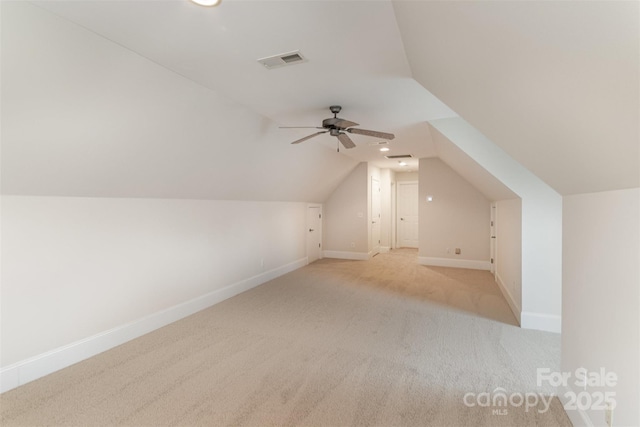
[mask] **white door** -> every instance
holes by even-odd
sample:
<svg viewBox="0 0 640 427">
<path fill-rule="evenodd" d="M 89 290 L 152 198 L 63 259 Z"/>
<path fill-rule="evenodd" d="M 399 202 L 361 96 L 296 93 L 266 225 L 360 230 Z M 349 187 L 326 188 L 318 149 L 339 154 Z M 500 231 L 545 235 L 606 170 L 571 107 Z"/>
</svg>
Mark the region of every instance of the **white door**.
<svg viewBox="0 0 640 427">
<path fill-rule="evenodd" d="M 418 203 L 419 199 L 417 182 L 397 182 L 397 223 L 398 245 L 400 247 L 418 248 Z"/>
<path fill-rule="evenodd" d="M 491 205 L 490 236 L 490 271 L 496 276 L 496 252 L 497 248 L 496 235 L 497 228 L 496 224 L 497 218 L 497 207 L 495 203 Z"/>
<path fill-rule="evenodd" d="M 379 180 L 372 177 L 371 182 L 371 244 L 372 256 L 378 254 L 380 251 L 381 229 L 381 192 Z"/>
<path fill-rule="evenodd" d="M 312 263 L 321 257 L 321 210 L 319 206 L 309 206 L 307 214 L 307 251 L 308 263 Z"/>
<path fill-rule="evenodd" d="M 396 183 L 392 181 L 391 186 L 391 225 L 392 223 L 391 230 L 391 240 L 390 238 L 391 249 L 395 249 L 397 246 L 397 239 L 396 232 L 397 228 L 396 223 L 397 223 L 396 218 L 397 207 L 396 196 L 397 198 L 396 189 Z"/>
</svg>

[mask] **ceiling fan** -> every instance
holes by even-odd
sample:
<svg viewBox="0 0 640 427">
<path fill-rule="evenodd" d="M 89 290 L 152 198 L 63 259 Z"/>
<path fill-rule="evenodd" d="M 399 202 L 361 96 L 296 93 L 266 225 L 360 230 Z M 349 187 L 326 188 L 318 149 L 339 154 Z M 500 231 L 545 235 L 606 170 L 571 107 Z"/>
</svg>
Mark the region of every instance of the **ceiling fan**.
<svg viewBox="0 0 640 427">
<path fill-rule="evenodd" d="M 323 130 L 297 140 L 291 144 L 297 144 L 321 134 L 328 133 L 332 136 L 337 137 L 339 141 L 346 149 L 350 149 L 356 146 L 347 133 L 358 134 L 391 140 L 395 138 L 395 134 L 356 128 L 353 127 L 360 124 L 337 117 L 337 114 L 341 111 L 342 107 L 337 105 L 330 106 L 330 111 L 334 114 L 333 118 L 324 119 L 322 123 L 322 127 L 279 127 L 282 128 L 306 128 L 323 129 Z M 339 144 L 338 149 L 339 152 Z"/>
</svg>

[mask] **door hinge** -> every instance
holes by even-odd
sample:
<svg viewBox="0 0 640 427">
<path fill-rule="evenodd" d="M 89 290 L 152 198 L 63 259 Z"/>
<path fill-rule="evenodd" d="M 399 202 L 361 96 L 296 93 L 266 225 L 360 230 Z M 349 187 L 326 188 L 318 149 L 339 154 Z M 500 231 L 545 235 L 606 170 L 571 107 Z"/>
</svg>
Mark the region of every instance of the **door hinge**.
<svg viewBox="0 0 640 427">
<path fill-rule="evenodd" d="M 319 247 L 320 249 L 321 245 L 319 242 Z"/>
<path fill-rule="evenodd" d="M 494 225 L 494 221 L 491 221 L 490 224 L 492 227 Z"/>
<path fill-rule="evenodd" d="M 493 264 L 494 263 L 494 259 L 492 258 L 491 257 L 490 263 Z"/>
<path fill-rule="evenodd" d="M 319 215 L 319 219 L 323 218 L 322 217 L 320 213 Z"/>
</svg>

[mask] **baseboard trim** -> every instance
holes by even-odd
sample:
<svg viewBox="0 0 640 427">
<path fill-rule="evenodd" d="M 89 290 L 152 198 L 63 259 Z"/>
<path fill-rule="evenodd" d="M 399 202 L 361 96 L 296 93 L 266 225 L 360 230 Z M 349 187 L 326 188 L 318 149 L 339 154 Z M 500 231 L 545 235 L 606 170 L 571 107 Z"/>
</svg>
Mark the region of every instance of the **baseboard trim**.
<svg viewBox="0 0 640 427">
<path fill-rule="evenodd" d="M 307 265 L 307 256 L 295 261 L 246 279 L 196 298 L 174 306 L 127 324 L 122 325 L 28 359 L 13 364 L 0 369 L 0 394 L 7 391 L 72 365 L 186 317 L 299 268 Z"/>
<path fill-rule="evenodd" d="M 369 260 L 370 258 L 369 253 L 352 252 L 342 251 L 332 251 L 327 250 L 323 251 L 323 258 L 330 258 L 352 260 Z"/>
<path fill-rule="evenodd" d="M 463 259 L 436 258 L 434 257 L 418 257 L 419 264 L 423 265 L 432 266 L 447 267 L 484 270 L 490 270 L 491 266 L 490 262 L 488 261 L 469 260 Z"/>
<path fill-rule="evenodd" d="M 522 328 L 529 329 L 539 330 L 556 333 L 561 333 L 561 316 L 557 315 L 552 315 L 540 313 L 524 312 L 521 313 L 521 318 L 520 323 Z"/>
<path fill-rule="evenodd" d="M 521 309 L 515 301 L 513 297 L 504 283 L 500 276 L 496 273 L 495 278 L 496 276 L 496 282 L 498 286 L 506 300 L 511 310 L 515 316 L 519 324 L 521 324 Z"/>
<path fill-rule="evenodd" d="M 588 415 L 586 411 L 577 408 L 574 410 L 564 410 L 571 422 L 574 427 L 596 427 Z M 574 391 L 567 386 L 565 387 L 558 387 L 558 397 L 562 404 L 564 409 L 570 401 L 566 396 L 568 392 Z"/>
<path fill-rule="evenodd" d="M 381 245 L 380 249 L 380 253 L 389 253 L 391 249 L 390 247 L 382 247 Z"/>
</svg>

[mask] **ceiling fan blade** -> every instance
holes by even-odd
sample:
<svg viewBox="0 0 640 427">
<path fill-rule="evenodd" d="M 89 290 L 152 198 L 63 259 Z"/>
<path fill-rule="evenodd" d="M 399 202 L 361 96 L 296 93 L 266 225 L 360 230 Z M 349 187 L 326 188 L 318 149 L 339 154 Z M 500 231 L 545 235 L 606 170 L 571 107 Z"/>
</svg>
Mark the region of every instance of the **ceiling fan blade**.
<svg viewBox="0 0 640 427">
<path fill-rule="evenodd" d="M 354 122 L 342 119 L 338 119 L 334 124 L 334 126 L 340 129 L 344 129 L 355 126 L 358 126 L 359 124 Z"/>
<path fill-rule="evenodd" d="M 346 129 L 347 132 L 355 134 L 359 134 L 369 136 L 385 139 L 392 140 L 395 138 L 395 135 L 390 133 L 381 132 L 363 129 L 355 128 L 351 129 L 350 127 L 350 129 Z"/>
<path fill-rule="evenodd" d="M 278 129 L 324 129 L 323 127 L 313 126 L 278 126 Z"/>
<path fill-rule="evenodd" d="M 291 143 L 292 144 L 297 144 L 305 141 L 316 136 L 327 132 L 328 131 L 324 131 L 322 132 L 318 132 L 302 138 Z"/>
<path fill-rule="evenodd" d="M 344 133 L 341 133 L 336 136 L 346 149 L 350 149 L 356 147 L 356 146 L 352 140 L 350 139 L 348 135 Z"/>
</svg>

